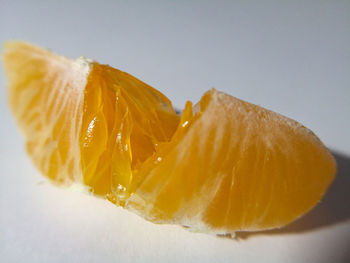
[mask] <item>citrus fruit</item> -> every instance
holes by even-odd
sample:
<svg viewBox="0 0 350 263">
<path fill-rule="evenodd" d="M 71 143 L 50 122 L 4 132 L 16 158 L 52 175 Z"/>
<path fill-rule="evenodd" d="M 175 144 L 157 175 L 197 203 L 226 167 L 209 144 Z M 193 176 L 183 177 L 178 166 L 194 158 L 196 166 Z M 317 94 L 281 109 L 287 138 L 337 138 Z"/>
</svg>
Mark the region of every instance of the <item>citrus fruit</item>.
<svg viewBox="0 0 350 263">
<path fill-rule="evenodd" d="M 323 196 L 335 176 L 336 166 L 332 155 L 314 133 L 295 121 L 276 113 L 213 89 L 204 94 L 200 101 L 194 106 L 188 102 L 180 117 L 176 114 L 168 98 L 156 90 L 129 74 L 85 58 L 74 60 L 62 57 L 44 49 L 22 42 L 10 42 L 5 45 L 4 62 L 8 79 L 10 107 L 25 138 L 27 150 L 36 167 L 56 184 L 66 186 L 77 184 L 83 186 L 92 193 L 136 213 L 152 222 L 178 224 L 198 231 L 216 233 L 233 233 L 237 231 L 256 231 L 284 226 L 309 211 Z"/>
</svg>

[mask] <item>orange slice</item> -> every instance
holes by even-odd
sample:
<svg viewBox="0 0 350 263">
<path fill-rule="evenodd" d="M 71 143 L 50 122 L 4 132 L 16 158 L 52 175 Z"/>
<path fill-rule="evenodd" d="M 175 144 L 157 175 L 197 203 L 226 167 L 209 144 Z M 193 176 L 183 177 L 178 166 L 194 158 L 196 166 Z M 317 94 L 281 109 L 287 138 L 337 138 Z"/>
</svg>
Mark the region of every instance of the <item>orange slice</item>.
<svg viewBox="0 0 350 263">
<path fill-rule="evenodd" d="M 82 185 L 95 195 L 106 198 L 116 204 L 124 207 L 155 223 L 170 223 L 182 225 L 198 231 L 217 233 L 233 233 L 239 230 L 252 231 L 281 227 L 298 218 L 317 204 L 333 180 L 336 168 L 334 159 L 322 142 L 309 130 L 300 124 L 286 117 L 215 90 L 208 91 L 194 108 L 188 101 L 180 119 L 174 111 L 170 101 L 162 94 L 134 77 L 111 67 L 83 58 L 73 61 L 32 45 L 20 42 L 11 42 L 5 45 L 4 60 L 9 83 L 9 96 L 11 109 L 25 137 L 28 154 L 41 172 L 59 185 Z"/>
</svg>

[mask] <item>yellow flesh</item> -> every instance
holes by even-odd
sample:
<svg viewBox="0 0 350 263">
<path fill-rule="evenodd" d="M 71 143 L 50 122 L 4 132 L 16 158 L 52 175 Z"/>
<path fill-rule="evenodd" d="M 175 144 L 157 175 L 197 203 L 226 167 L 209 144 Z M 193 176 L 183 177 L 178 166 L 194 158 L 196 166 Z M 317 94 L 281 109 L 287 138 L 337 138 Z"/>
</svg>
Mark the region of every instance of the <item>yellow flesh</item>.
<svg viewBox="0 0 350 263">
<path fill-rule="evenodd" d="M 238 230 L 260 230 L 283 226 L 299 217 L 313 207 L 322 197 L 334 177 L 336 164 L 330 153 L 312 132 L 293 120 L 215 90 L 208 91 L 195 107 L 188 101 L 180 119 L 175 113 L 170 102 L 164 95 L 128 74 L 104 65 L 82 59 L 73 61 L 25 43 L 14 42 L 7 44 L 4 59 L 10 87 L 9 94 L 11 108 L 26 139 L 28 152 L 39 170 L 55 182 L 68 185 L 74 182 L 85 185 L 95 194 L 134 211 L 149 220 L 160 223 L 174 223 L 205 231 L 217 233 L 231 233 Z"/>
<path fill-rule="evenodd" d="M 121 205 L 128 196 L 128 190 L 132 181 L 133 173 L 138 170 L 141 164 L 154 153 L 158 143 L 169 141 L 177 126 L 179 119 L 167 98 L 157 91 L 128 74 L 104 65 L 94 63 L 84 93 L 84 111 L 80 141 L 81 163 L 85 184 L 89 186 L 95 194 L 105 196 L 110 200 Z"/>
</svg>

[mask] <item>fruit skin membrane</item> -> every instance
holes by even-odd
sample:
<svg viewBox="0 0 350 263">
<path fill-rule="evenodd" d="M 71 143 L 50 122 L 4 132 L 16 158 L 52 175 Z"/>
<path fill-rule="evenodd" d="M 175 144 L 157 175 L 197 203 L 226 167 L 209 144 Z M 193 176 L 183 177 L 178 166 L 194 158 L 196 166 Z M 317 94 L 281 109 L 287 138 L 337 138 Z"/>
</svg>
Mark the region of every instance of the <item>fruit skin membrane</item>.
<svg viewBox="0 0 350 263">
<path fill-rule="evenodd" d="M 170 222 L 209 232 L 220 233 L 234 232 L 238 230 L 251 231 L 280 227 L 292 221 L 306 212 L 318 202 L 333 179 L 335 172 L 335 163 L 330 153 L 310 130 L 290 119 L 252 104 L 243 101 L 213 89 L 205 94 L 199 103 L 194 114 L 190 103 L 186 105 L 177 131 L 169 144 L 160 147 L 156 154 L 146 161 L 135 177 L 143 178 L 135 188 L 135 194 L 130 197 L 127 203 L 127 208 L 134 210 L 148 219 L 160 223 Z M 154 165 L 157 159 L 162 161 Z"/>
<path fill-rule="evenodd" d="M 79 137 L 83 112 L 84 91 L 90 70 L 90 63 L 82 59 L 74 61 L 54 54 L 41 48 L 22 42 L 10 42 L 5 44 L 3 59 L 9 86 L 8 93 L 9 105 L 26 142 L 26 150 L 37 168 L 54 182 L 58 184 L 69 183 L 81 180 L 82 175 L 80 165 Z"/>
<path fill-rule="evenodd" d="M 192 107 L 192 103 L 188 101 L 180 117 L 175 112 L 169 100 L 163 94 L 130 75 L 106 65 L 82 58 L 74 61 L 27 43 L 19 42 L 10 42 L 5 45 L 4 62 L 8 79 L 10 107 L 25 138 L 28 154 L 40 171 L 58 185 L 81 185 L 97 196 L 105 198 L 118 205 L 126 208 L 155 223 L 171 223 L 186 226 L 193 230 L 218 234 L 233 233 L 237 231 L 255 231 L 281 227 L 291 222 L 307 212 L 319 202 L 334 178 L 336 170 L 335 162 L 331 154 L 314 133 L 295 121 L 283 116 L 213 89 L 204 94 L 199 103 Z"/>
</svg>

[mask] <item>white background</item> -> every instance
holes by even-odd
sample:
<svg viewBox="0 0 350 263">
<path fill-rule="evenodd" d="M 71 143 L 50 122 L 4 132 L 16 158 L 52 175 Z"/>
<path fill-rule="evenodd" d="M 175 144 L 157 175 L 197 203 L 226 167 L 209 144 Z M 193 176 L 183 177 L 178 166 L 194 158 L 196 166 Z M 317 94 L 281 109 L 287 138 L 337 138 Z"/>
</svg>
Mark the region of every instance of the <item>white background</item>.
<svg viewBox="0 0 350 263">
<path fill-rule="evenodd" d="M 24 145 L 7 107 L 5 81 L 2 67 L 0 71 L 1 98 L 0 103 L 0 177 L 0 257 L 3 262 L 234 262 L 350 262 L 350 50 L 350 0 L 310 1 L 71 1 L 0 1 L 0 44 L 9 39 L 26 40 L 51 49 L 61 54 L 74 58 L 84 55 L 128 72 L 165 93 L 181 109 L 187 100 L 198 101 L 203 93 L 212 87 L 294 118 L 313 130 L 335 154 L 338 162 L 338 176 L 323 202 L 305 217 L 283 229 L 268 232 L 238 235 L 238 241 L 188 232 L 177 226 L 158 226 L 147 222 L 132 214 L 105 201 L 89 196 L 56 188 L 47 182 L 34 168 L 24 152 Z"/>
</svg>

